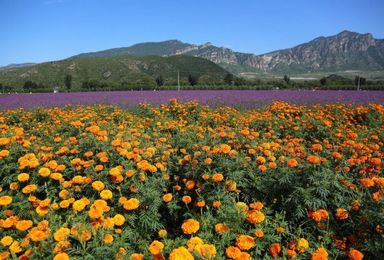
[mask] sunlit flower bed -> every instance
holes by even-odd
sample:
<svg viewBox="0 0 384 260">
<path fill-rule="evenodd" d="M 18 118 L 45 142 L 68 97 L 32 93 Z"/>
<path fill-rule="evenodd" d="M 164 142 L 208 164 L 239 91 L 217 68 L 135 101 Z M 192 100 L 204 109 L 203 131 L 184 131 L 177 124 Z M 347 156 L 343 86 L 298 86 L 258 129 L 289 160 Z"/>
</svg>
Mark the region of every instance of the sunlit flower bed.
<svg viewBox="0 0 384 260">
<path fill-rule="evenodd" d="M 26 110 L 13 110 L 0 112 L 0 259 L 208 259 L 259 259 L 282 258 L 313 259 L 384 259 L 384 177 L 382 171 L 384 147 L 384 105 L 347 106 L 338 104 L 318 106 L 299 106 L 276 102 L 263 109 L 240 111 L 230 107 L 212 108 L 192 102 L 184 104 L 172 99 L 169 104 L 158 107 L 143 105 L 132 111 L 106 105 Z"/>
</svg>

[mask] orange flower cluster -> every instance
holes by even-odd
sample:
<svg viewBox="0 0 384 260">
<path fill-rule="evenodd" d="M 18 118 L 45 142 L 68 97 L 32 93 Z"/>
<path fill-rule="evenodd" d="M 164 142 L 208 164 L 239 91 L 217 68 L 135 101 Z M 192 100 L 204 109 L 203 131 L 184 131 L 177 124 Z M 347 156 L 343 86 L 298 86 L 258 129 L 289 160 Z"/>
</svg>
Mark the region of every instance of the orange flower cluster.
<svg viewBox="0 0 384 260">
<path fill-rule="evenodd" d="M 357 260 L 377 254 L 377 249 L 369 246 L 382 243 L 384 217 L 377 213 L 382 211 L 384 200 L 383 158 L 384 154 L 384 106 L 379 104 L 356 106 L 337 104 L 302 106 L 277 101 L 263 108 L 241 110 L 231 107 L 209 107 L 193 102 L 181 103 L 174 99 L 168 103 L 155 107 L 144 104 L 133 110 L 107 105 L 0 111 L 0 259 L 85 259 L 89 258 L 124 259 L 261 259 L 265 258 L 330 259 L 339 257 Z"/>
</svg>

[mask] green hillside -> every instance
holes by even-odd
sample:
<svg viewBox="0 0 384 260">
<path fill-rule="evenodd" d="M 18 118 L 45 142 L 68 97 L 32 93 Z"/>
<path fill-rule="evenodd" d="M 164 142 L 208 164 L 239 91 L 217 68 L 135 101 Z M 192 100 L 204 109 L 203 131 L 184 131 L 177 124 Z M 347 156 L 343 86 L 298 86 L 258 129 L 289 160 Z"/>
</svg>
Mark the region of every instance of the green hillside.
<svg viewBox="0 0 384 260">
<path fill-rule="evenodd" d="M 80 89 L 85 82 L 92 81 L 110 87 L 123 89 L 128 86 L 156 86 L 156 77 L 162 76 L 166 85 L 177 84 L 177 71 L 180 71 L 180 80 L 182 84 L 187 84 L 189 74 L 196 78 L 200 84 L 206 84 L 221 83 L 228 72 L 214 63 L 205 59 L 187 56 L 174 56 L 170 57 L 148 56 L 144 57 L 122 56 L 116 57 L 106 57 L 102 58 L 94 57 L 76 57 L 59 61 L 49 62 L 23 68 L 18 68 L 0 71 L 0 84 L 11 86 L 17 89 L 22 89 L 26 81 L 31 81 L 39 85 L 40 88 L 64 87 L 64 79 L 67 75 L 71 75 L 72 79 L 72 89 Z"/>
</svg>

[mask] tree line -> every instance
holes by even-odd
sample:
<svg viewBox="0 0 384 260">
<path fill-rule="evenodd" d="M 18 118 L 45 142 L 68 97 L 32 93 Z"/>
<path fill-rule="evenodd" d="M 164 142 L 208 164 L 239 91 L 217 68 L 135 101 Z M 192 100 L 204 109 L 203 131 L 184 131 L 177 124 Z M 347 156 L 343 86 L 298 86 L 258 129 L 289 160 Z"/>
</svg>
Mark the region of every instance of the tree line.
<svg viewBox="0 0 384 260">
<path fill-rule="evenodd" d="M 357 85 L 361 89 L 377 89 L 384 90 L 384 81 L 367 80 L 367 78 L 356 76 L 354 80 L 336 75 L 332 75 L 324 77 L 319 80 L 292 80 L 288 75 L 284 75 L 281 79 L 269 79 L 271 80 L 252 79 L 241 77 L 229 73 L 224 76 L 221 82 L 200 82 L 200 77 L 196 75 L 190 74 L 181 83 L 184 89 L 356 89 Z M 177 82 L 167 82 L 163 75 L 157 75 L 154 80 L 144 78 L 131 82 L 124 81 L 120 82 L 115 82 L 99 81 L 94 79 L 82 81 L 80 86 L 73 87 L 73 78 L 71 74 L 65 75 L 62 83 L 64 87 L 61 91 L 92 91 L 129 90 L 174 89 Z M 46 92 L 52 91 L 49 86 L 29 80 L 24 83 L 22 91 L 27 92 Z M 0 84 L 0 90 L 4 93 L 16 91 L 13 87 Z"/>
</svg>

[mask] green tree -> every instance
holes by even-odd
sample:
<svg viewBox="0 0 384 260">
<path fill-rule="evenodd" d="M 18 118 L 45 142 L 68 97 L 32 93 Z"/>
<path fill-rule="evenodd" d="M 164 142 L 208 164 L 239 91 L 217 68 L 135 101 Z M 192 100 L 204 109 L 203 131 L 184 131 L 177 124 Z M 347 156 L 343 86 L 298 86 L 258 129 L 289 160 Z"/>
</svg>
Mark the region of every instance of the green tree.
<svg viewBox="0 0 384 260">
<path fill-rule="evenodd" d="M 190 74 L 188 77 L 188 81 L 191 86 L 195 86 L 198 82 L 198 77 L 194 76 Z"/>
<path fill-rule="evenodd" d="M 286 75 L 284 75 L 284 80 L 286 83 L 287 84 L 291 83 L 290 82 L 290 77 Z"/>
<path fill-rule="evenodd" d="M 324 77 L 320 79 L 320 84 L 323 86 L 325 86 L 327 82 L 327 81 L 326 77 Z"/>
<path fill-rule="evenodd" d="M 224 80 L 225 84 L 230 85 L 232 85 L 234 82 L 234 75 L 230 73 L 228 73 L 224 78 Z"/>
<path fill-rule="evenodd" d="M 234 80 L 234 84 L 237 86 L 242 86 L 247 84 L 247 82 L 245 78 L 240 77 L 236 77 Z"/>
<path fill-rule="evenodd" d="M 65 76 L 64 83 L 68 91 L 71 89 L 72 83 L 72 75 L 68 74 Z"/>
<path fill-rule="evenodd" d="M 158 87 L 160 87 L 164 85 L 164 79 L 162 75 L 159 75 L 155 80 Z"/>
<path fill-rule="evenodd" d="M 28 81 L 26 81 L 23 86 L 24 91 L 26 91 L 30 92 L 34 89 L 38 88 L 38 84 L 37 84 L 34 82 L 30 80 Z"/>
</svg>

